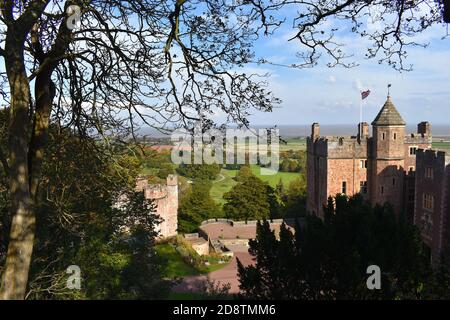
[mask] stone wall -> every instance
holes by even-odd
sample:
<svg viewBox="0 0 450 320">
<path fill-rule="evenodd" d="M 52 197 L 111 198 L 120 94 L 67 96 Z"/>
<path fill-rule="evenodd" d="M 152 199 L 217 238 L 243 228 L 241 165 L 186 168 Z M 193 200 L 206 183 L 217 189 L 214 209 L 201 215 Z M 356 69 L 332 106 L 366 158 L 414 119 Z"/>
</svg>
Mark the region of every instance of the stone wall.
<svg viewBox="0 0 450 320">
<path fill-rule="evenodd" d="M 166 180 L 166 184 L 149 185 L 146 178 L 142 178 L 137 181 L 136 186 L 137 190 L 141 190 L 144 191 L 145 197 L 153 200 L 156 207 L 156 214 L 160 216 L 163 220 L 161 224 L 156 227 L 159 232 L 159 236 L 162 238 L 172 237 L 177 235 L 178 221 L 178 183 L 177 176 L 173 175 L 169 175 Z"/>
<path fill-rule="evenodd" d="M 344 191 L 349 196 L 360 193 L 373 203 L 381 203 L 390 202 L 397 213 L 405 211 L 411 221 L 414 214 L 414 174 L 416 163 L 416 155 L 410 153 L 410 147 L 427 149 L 431 148 L 432 137 L 429 124 L 424 122 L 419 124 L 418 133 L 405 135 L 404 126 L 373 126 L 374 137 L 369 137 L 366 129 L 363 136 L 338 137 L 328 136 L 320 137 L 319 124 L 313 124 L 311 136 L 307 138 L 307 207 L 308 211 L 321 217 L 323 216 L 322 208 L 326 203 L 329 196 L 334 196 Z"/>
<path fill-rule="evenodd" d="M 433 150 L 423 150 L 419 149 L 417 153 L 415 188 L 415 202 L 414 223 L 420 230 L 422 238 L 429 247 L 431 255 L 432 262 L 435 266 L 439 261 L 442 254 L 450 257 L 449 246 L 450 210 L 450 155 L 447 155 L 443 152 L 437 152 Z M 428 205 L 431 197 L 432 205 Z"/>
</svg>

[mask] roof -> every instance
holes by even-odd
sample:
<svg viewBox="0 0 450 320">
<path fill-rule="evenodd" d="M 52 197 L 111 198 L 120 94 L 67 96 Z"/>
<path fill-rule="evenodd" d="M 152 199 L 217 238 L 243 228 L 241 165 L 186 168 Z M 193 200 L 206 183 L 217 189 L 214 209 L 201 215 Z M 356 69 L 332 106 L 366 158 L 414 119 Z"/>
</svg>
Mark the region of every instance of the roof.
<svg viewBox="0 0 450 320">
<path fill-rule="evenodd" d="M 392 102 L 390 96 L 388 96 L 386 101 L 384 105 L 373 122 L 372 121 L 372 125 L 384 126 L 391 125 L 403 125 L 407 124 L 405 122 L 396 108 Z"/>
<path fill-rule="evenodd" d="M 206 233 L 210 239 L 214 240 L 219 239 L 256 239 L 256 223 L 254 224 L 232 225 L 228 223 L 224 222 L 219 222 L 215 223 L 205 224 L 199 228 Z M 270 227 L 272 231 L 275 231 L 275 234 L 278 235 L 280 231 L 281 223 L 270 223 Z M 289 229 L 293 230 L 293 228 L 287 224 L 286 225 Z"/>
</svg>

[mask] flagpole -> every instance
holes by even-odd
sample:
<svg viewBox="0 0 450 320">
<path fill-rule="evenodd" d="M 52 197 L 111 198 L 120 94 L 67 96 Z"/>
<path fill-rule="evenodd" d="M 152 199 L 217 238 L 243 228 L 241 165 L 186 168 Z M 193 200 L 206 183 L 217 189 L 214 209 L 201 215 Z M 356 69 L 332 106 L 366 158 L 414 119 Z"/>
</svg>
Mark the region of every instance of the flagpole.
<svg viewBox="0 0 450 320">
<path fill-rule="evenodd" d="M 359 126 L 359 132 L 360 130 L 359 134 L 361 138 L 362 135 L 362 130 L 361 126 L 362 120 L 362 106 L 363 100 L 361 95 L 360 100 L 360 119 L 359 124 L 358 128 Z"/>
<path fill-rule="evenodd" d="M 360 119 L 359 123 L 362 123 L 362 111 L 363 99 L 361 99 L 360 102 Z"/>
</svg>

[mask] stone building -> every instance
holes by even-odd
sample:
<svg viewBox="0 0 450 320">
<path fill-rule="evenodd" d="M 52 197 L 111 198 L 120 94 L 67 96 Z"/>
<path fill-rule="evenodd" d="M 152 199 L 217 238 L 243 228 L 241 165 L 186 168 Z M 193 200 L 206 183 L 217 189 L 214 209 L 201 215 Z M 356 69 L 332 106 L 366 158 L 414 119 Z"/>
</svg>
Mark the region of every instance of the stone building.
<svg viewBox="0 0 450 320">
<path fill-rule="evenodd" d="M 147 178 L 139 179 L 136 184 L 136 189 L 144 192 L 146 199 L 152 199 L 157 207 L 156 212 L 163 220 L 162 222 L 157 228 L 160 237 L 163 238 L 172 237 L 177 235 L 178 221 L 178 180 L 176 175 L 168 175 L 165 185 L 161 184 L 149 184 Z"/>
<path fill-rule="evenodd" d="M 327 201 L 327 197 L 339 194 L 345 194 L 349 196 L 359 193 L 374 204 L 391 203 L 397 213 L 404 212 L 412 223 L 414 212 L 414 174 L 416 163 L 416 153 L 418 149 L 431 149 L 432 137 L 429 122 L 419 122 L 417 133 L 405 134 L 405 122 L 388 96 L 385 103 L 372 123 L 372 137 L 369 132 L 369 124 L 364 122 L 358 125 L 357 135 L 345 137 L 327 136 L 320 136 L 320 127 L 318 123 L 313 123 L 311 136 L 307 138 L 307 205 L 308 211 L 323 218 L 323 206 Z"/>
<path fill-rule="evenodd" d="M 417 160 L 415 186 L 415 205 L 414 224 L 418 226 L 420 230 L 422 238 L 430 249 L 431 259 L 433 264 L 437 264 L 443 254 L 450 258 L 450 164 L 450 155 L 446 155 L 445 152 L 419 149 L 416 154 Z"/>
</svg>

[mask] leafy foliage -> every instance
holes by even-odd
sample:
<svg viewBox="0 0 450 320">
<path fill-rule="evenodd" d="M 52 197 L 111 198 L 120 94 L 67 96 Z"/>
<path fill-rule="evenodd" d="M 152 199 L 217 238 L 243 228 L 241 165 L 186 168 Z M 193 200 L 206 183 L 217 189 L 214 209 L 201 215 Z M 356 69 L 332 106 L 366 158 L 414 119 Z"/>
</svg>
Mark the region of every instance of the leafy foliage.
<svg viewBox="0 0 450 320">
<path fill-rule="evenodd" d="M 294 180 L 290 182 L 287 189 L 281 181 L 277 186 L 276 190 L 279 195 L 282 204 L 281 208 L 282 216 L 285 217 L 297 217 L 306 215 L 306 179 L 304 173 L 300 173 L 298 177 Z"/>
<path fill-rule="evenodd" d="M 40 187 L 40 200 L 36 208 L 37 224 L 35 245 L 29 280 L 28 299 L 51 299 L 84 298 L 93 299 L 149 298 L 164 297 L 167 293 L 168 283 L 164 283 L 159 276 L 160 262 L 154 255 L 153 244 L 156 234 L 155 227 L 161 220 L 153 214 L 155 209 L 153 204 L 144 198 L 143 194 L 133 192 L 136 177 L 140 171 L 140 161 L 120 148 L 106 149 L 103 145 L 92 140 L 81 140 L 69 131 L 51 128 L 50 142 L 46 150 L 48 156 L 43 166 L 43 177 Z M 82 291 L 66 289 L 66 267 L 74 264 L 80 266 L 82 274 Z M 0 200 L 0 216 L 5 223 L 0 223 L 2 228 L 2 236 L 7 235 L 9 230 L 7 204 Z M 8 237 L 0 249 L 0 260 L 4 261 Z M 114 205 L 120 197 L 126 195 L 125 200 L 120 207 Z M 1 198 L 6 197 L 6 191 L 0 193 Z"/>
<path fill-rule="evenodd" d="M 220 209 L 210 195 L 211 182 L 207 180 L 195 180 L 190 191 L 181 199 L 179 210 L 179 226 L 178 228 L 179 232 L 188 233 L 196 231 L 200 225 L 202 221 L 212 218 L 216 218 L 221 216 Z"/>
<path fill-rule="evenodd" d="M 220 172 L 220 166 L 216 164 L 181 164 L 177 169 L 177 173 L 181 175 L 192 179 L 205 180 L 213 180 L 217 177 Z"/>
<path fill-rule="evenodd" d="M 239 182 L 228 192 L 224 194 L 224 199 L 226 202 L 223 207 L 224 212 L 227 218 L 238 220 L 261 219 L 267 219 L 271 217 L 277 217 L 279 213 L 279 200 L 273 188 L 252 174 L 248 167 L 244 166 L 240 169 L 237 179 Z"/>
<path fill-rule="evenodd" d="M 350 199 L 339 196 L 326 207 L 327 215 L 325 221 L 313 216 L 308 216 L 303 225 L 295 225 L 295 235 L 283 224 L 278 240 L 266 221 L 257 225 L 257 238 L 250 242 L 250 253 L 256 257 L 256 265 L 245 267 L 239 262 L 238 266 L 241 285 L 245 297 L 259 299 L 358 299 L 375 298 L 382 299 L 405 298 L 420 298 L 424 296 L 423 285 L 429 274 L 429 264 L 421 240 L 415 227 L 397 219 L 389 205 L 373 207 L 358 196 Z M 382 290 L 368 290 L 365 283 L 368 277 L 366 273 L 368 265 L 378 265 L 381 269 Z"/>
</svg>

